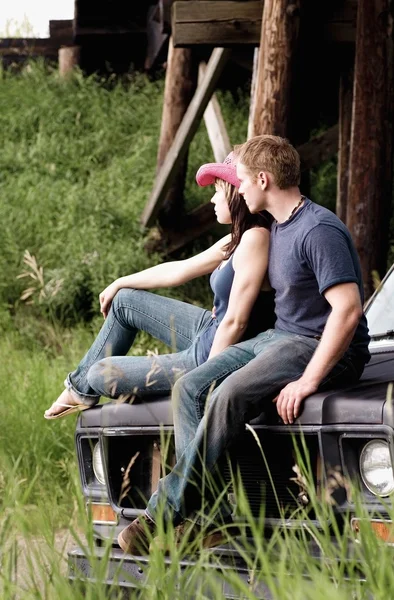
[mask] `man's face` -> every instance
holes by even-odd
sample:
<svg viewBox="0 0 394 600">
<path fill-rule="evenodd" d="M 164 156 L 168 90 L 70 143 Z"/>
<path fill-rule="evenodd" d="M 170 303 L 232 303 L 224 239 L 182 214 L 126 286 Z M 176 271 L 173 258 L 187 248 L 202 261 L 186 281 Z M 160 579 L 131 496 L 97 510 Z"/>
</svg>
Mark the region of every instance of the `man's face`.
<svg viewBox="0 0 394 600">
<path fill-rule="evenodd" d="M 265 202 L 264 200 L 265 196 L 263 187 L 259 179 L 256 179 L 250 172 L 245 165 L 240 162 L 236 166 L 237 177 L 241 181 L 241 185 L 239 189 L 239 193 L 244 199 L 249 210 L 252 214 L 257 213 L 265 208 Z"/>
</svg>

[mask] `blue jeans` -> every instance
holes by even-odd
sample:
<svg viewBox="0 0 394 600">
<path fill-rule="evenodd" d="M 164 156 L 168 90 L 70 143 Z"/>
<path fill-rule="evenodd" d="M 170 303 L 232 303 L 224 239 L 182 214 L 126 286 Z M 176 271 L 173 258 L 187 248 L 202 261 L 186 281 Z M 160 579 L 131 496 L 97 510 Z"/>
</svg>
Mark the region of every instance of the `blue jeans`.
<svg viewBox="0 0 394 600">
<path fill-rule="evenodd" d="M 238 436 L 244 432 L 246 423 L 259 416 L 284 386 L 300 377 L 304 371 L 319 343 L 316 339 L 274 330 L 269 330 L 254 338 L 230 347 L 178 380 L 173 391 L 175 432 L 177 438 L 177 462 L 170 473 L 159 481 L 158 489 L 151 497 L 147 507 L 147 513 L 154 521 L 156 512 L 163 510 L 164 518 L 176 525 L 194 511 L 202 508 L 201 490 L 206 489 L 206 475 L 215 469 L 219 460 Z M 360 369 L 356 369 L 346 354 L 322 383 L 320 389 L 355 381 L 361 376 Z M 220 511 L 222 516 L 230 513 L 230 508 L 220 501 Z"/>
<path fill-rule="evenodd" d="M 123 288 L 114 297 L 109 313 L 97 337 L 75 371 L 69 374 L 66 381 L 66 386 L 78 395 L 81 401 L 90 406 L 96 404 L 101 396 L 129 399 L 133 397 L 146 397 L 150 395 L 169 394 L 177 378 L 198 366 L 197 345 L 200 335 L 210 323 L 212 317 L 210 312 L 196 306 L 141 290 Z M 145 331 L 174 349 L 173 353 L 169 354 L 138 357 L 126 355 L 133 343 L 138 331 Z"/>
</svg>

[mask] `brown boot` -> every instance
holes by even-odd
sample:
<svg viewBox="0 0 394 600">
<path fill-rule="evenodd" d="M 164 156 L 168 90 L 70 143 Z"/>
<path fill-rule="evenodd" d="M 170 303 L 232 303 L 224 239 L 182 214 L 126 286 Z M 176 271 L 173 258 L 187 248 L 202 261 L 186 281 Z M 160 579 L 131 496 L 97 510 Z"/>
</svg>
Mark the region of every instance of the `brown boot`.
<svg viewBox="0 0 394 600">
<path fill-rule="evenodd" d="M 220 526 L 213 525 L 204 528 L 200 524 L 187 520 L 177 526 L 174 530 L 174 539 L 166 541 L 159 537 L 155 537 L 150 545 L 150 549 L 157 548 L 167 554 L 171 552 L 171 546 L 175 543 L 176 548 L 183 547 L 189 553 L 195 552 L 202 548 L 213 548 L 230 542 L 232 537 L 239 535 L 239 528 L 234 525 Z"/>
<path fill-rule="evenodd" d="M 127 527 L 120 532 L 118 536 L 118 544 L 125 553 L 135 555 L 141 555 L 149 553 L 149 547 L 152 537 L 156 530 L 156 523 L 143 514 L 130 523 Z"/>
</svg>

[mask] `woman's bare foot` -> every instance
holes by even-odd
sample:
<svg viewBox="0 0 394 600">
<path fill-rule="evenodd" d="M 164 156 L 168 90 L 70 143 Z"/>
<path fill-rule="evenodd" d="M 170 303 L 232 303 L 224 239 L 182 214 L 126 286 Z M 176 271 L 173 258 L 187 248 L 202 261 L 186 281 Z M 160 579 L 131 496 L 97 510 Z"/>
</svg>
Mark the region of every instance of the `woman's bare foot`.
<svg viewBox="0 0 394 600">
<path fill-rule="evenodd" d="M 74 413 L 89 408 L 88 406 L 78 402 L 72 392 L 67 389 L 65 389 L 60 395 L 57 400 L 53 403 L 51 407 L 45 411 L 44 416 L 45 418 L 50 419 L 59 418 L 64 415 Z"/>
</svg>

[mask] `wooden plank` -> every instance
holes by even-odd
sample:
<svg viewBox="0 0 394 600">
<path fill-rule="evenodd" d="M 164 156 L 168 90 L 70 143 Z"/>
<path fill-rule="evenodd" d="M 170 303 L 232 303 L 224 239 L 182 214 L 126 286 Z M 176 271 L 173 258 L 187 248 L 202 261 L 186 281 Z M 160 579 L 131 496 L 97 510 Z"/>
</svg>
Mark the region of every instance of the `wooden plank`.
<svg viewBox="0 0 394 600">
<path fill-rule="evenodd" d="M 250 103 L 249 111 L 248 126 L 247 139 L 253 138 L 254 124 L 254 119 L 256 99 L 256 88 L 258 68 L 259 56 L 259 49 L 257 46 L 254 50 L 253 61 L 253 67 L 251 84 Z"/>
<path fill-rule="evenodd" d="M 170 150 L 167 155 L 155 184 L 151 195 L 142 215 L 142 222 L 144 226 L 148 226 L 152 225 L 156 217 L 162 202 L 177 174 L 180 165 L 185 156 L 191 141 L 199 125 L 201 119 L 215 88 L 219 77 L 230 55 L 231 50 L 222 48 L 215 48 L 208 63 L 204 79 L 198 87 L 178 130 Z"/>
<path fill-rule="evenodd" d="M 175 46 L 181 46 L 197 44 L 211 44 L 217 46 L 225 46 L 240 43 L 258 43 L 261 26 L 262 1 L 254 0 L 245 2 L 218 0 L 187 0 L 174 2 L 172 10 L 172 33 Z"/>
<path fill-rule="evenodd" d="M 59 44 L 51 38 L 29 38 L 25 39 L 19 38 L 7 38 L 5 39 L 0 39 L 0 56 L 4 57 L 21 56 L 34 56 L 53 57 L 57 58 L 59 48 Z"/>
<path fill-rule="evenodd" d="M 213 94 L 204 113 L 204 120 L 216 163 L 217 162 L 222 162 L 230 152 L 232 148 L 224 121 L 219 103 L 215 94 Z M 206 63 L 200 61 L 199 70 L 199 83 L 203 80 L 206 70 Z"/>
<path fill-rule="evenodd" d="M 291 5 L 295 10 L 289 11 L 288 0 L 265 0 L 262 19 L 260 44 L 257 73 L 253 103 L 252 124 L 248 129 L 253 135 L 267 134 L 278 135 L 284 137 L 288 136 L 288 121 L 290 113 L 290 96 L 294 67 L 295 52 L 297 48 L 299 27 L 299 12 L 297 3 Z"/>
<path fill-rule="evenodd" d="M 49 20 L 49 32 L 50 38 L 60 44 L 72 44 L 73 38 L 73 20 L 69 19 L 70 20 Z"/>
<path fill-rule="evenodd" d="M 382 277 L 386 270 L 387 262 L 388 238 L 392 192 L 392 156 L 393 152 L 392 125 L 392 84 L 393 62 L 392 16 L 394 5 L 393 0 L 358 0 L 357 31 L 353 97 L 353 113 L 351 133 L 349 186 L 348 191 L 347 222 L 360 258 L 366 299 L 370 296 L 373 290 L 373 272 L 377 271 Z"/>
<path fill-rule="evenodd" d="M 260 41 L 261 24 L 263 7 L 264 2 L 256 0 L 186 0 L 177 0 L 172 7 L 172 28 L 173 42 L 176 47 L 204 44 L 225 47 L 229 45 L 244 44 L 259 45 Z M 357 5 L 357 0 L 344 0 L 338 8 L 334 7 L 324 18 L 324 22 L 315 24 L 321 29 L 321 35 L 326 39 L 335 42 L 354 42 Z"/>
<path fill-rule="evenodd" d="M 80 36 L 91 35 L 121 35 L 142 34 L 146 34 L 147 29 L 146 26 L 142 26 L 136 25 L 131 24 L 126 26 L 120 25 L 104 25 L 100 27 L 98 26 L 80 26 L 76 28 L 76 35 Z"/>
</svg>

